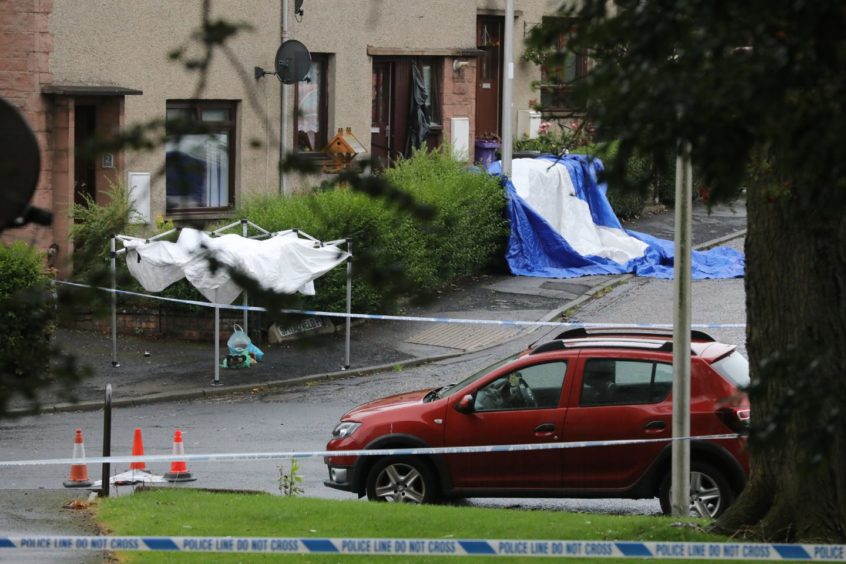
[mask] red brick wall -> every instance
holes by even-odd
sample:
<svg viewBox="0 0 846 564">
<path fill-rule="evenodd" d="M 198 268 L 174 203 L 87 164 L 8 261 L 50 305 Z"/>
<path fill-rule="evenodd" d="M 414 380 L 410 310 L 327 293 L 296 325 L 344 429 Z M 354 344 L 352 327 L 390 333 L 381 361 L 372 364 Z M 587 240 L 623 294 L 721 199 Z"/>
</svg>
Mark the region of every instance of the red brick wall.
<svg viewBox="0 0 846 564">
<path fill-rule="evenodd" d="M 470 134 L 469 145 L 472 159 L 472 150 L 475 133 L 475 118 L 476 106 L 475 101 L 476 79 L 476 60 L 472 58 L 459 59 L 471 63 L 457 71 L 453 69 L 453 58 L 445 58 L 443 69 L 443 88 L 442 99 L 443 107 L 444 141 L 451 141 L 451 126 L 450 117 L 468 117 L 470 121 Z"/>
<path fill-rule="evenodd" d="M 40 180 L 32 201 L 32 205 L 49 210 L 53 208 L 52 179 L 52 161 L 49 157 L 51 125 L 49 115 L 48 101 L 40 95 L 41 85 L 52 82 L 49 66 L 49 59 L 53 46 L 53 40 L 48 27 L 48 21 L 53 5 L 53 0 L 0 0 L 0 95 L 19 109 L 35 133 L 42 154 Z M 22 239 L 30 242 L 45 249 L 54 240 L 50 228 L 28 226 L 26 228 L 4 231 L 3 240 Z"/>
<path fill-rule="evenodd" d="M 214 329 L 214 317 L 212 312 L 206 311 L 195 313 L 179 314 L 172 312 L 144 311 L 132 311 L 118 310 L 116 318 L 117 334 L 161 338 L 169 337 L 192 341 L 205 341 L 213 339 Z M 106 334 L 111 333 L 111 317 L 82 312 L 75 312 L 71 320 L 66 320 L 63 325 L 74 329 L 91 330 Z M 220 322 L 220 342 L 226 342 L 231 335 L 234 324 L 244 325 L 242 314 L 233 315 L 221 313 Z M 251 314 L 250 332 L 252 340 L 258 343 L 262 341 L 257 319 Z"/>
</svg>

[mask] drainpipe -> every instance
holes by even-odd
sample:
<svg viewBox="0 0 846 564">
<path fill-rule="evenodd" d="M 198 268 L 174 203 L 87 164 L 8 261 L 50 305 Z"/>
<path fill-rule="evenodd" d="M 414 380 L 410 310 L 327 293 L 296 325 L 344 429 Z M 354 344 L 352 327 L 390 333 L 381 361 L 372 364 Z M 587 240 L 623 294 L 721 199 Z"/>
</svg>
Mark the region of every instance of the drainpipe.
<svg viewBox="0 0 846 564">
<path fill-rule="evenodd" d="M 513 51 L 514 0 L 507 0 L 505 13 L 504 36 L 504 65 L 505 73 L 503 85 L 502 130 L 502 171 L 505 176 L 511 177 L 512 153 L 512 86 L 514 74 Z"/>
<path fill-rule="evenodd" d="M 286 174 L 282 171 L 281 166 L 286 157 L 288 121 L 287 84 L 280 81 L 281 89 L 281 94 L 280 98 L 281 110 L 280 143 L 279 156 L 279 195 L 285 195 L 287 191 Z M 282 0 L 282 17 L 281 38 L 282 44 L 288 39 L 288 0 Z"/>
</svg>

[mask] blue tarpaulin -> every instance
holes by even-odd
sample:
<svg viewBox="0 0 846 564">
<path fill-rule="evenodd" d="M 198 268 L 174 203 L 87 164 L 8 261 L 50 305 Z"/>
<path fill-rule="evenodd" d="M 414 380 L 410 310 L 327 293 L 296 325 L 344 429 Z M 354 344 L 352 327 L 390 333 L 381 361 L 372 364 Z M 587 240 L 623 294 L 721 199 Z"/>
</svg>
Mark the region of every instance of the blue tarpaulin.
<svg viewBox="0 0 846 564">
<path fill-rule="evenodd" d="M 630 273 L 640 276 L 673 279 L 674 242 L 623 228 L 608 201 L 606 183 L 598 181 L 603 168 L 601 160 L 581 155 L 569 155 L 564 157 L 541 157 L 537 159 L 515 159 L 512 163 L 512 178 L 505 181 L 511 230 L 506 256 L 511 272 L 517 275 L 556 278 L 570 278 L 579 276 Z M 745 256 L 734 249 L 718 247 L 705 251 L 693 251 L 692 256 L 692 279 L 707 279 L 743 277 Z M 487 169 L 490 174 L 501 174 L 501 162 L 495 162 Z"/>
</svg>

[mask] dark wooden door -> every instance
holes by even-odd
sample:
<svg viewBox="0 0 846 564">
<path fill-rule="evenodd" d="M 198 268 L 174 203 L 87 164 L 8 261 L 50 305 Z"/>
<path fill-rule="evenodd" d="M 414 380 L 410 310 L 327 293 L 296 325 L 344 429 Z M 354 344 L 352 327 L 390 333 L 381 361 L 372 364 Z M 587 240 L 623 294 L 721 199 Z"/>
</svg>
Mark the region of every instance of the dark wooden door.
<svg viewBox="0 0 846 564">
<path fill-rule="evenodd" d="M 384 167 L 388 165 L 391 143 L 391 124 L 393 68 L 391 63 L 386 61 L 378 62 L 374 61 L 372 77 L 372 112 L 371 135 L 371 154 L 373 159 Z"/>
<path fill-rule="evenodd" d="M 408 117 L 410 105 L 410 89 L 411 61 L 409 57 L 374 58 L 372 80 L 371 153 L 374 159 L 386 167 L 398 158 L 405 155 L 408 127 Z"/>
<path fill-rule="evenodd" d="M 96 161 L 93 155 L 87 154 L 84 145 L 96 136 L 96 107 L 92 105 L 79 105 L 75 107 L 74 123 L 74 142 L 75 146 L 74 169 L 74 202 L 78 204 L 84 204 L 84 193 L 92 199 L 96 199 Z"/>
<path fill-rule="evenodd" d="M 501 94 L 503 53 L 502 48 L 503 27 L 504 19 L 498 16 L 477 16 L 477 47 L 484 50 L 485 54 L 478 59 L 477 67 L 476 94 L 476 138 L 488 134 L 501 135 Z"/>
</svg>

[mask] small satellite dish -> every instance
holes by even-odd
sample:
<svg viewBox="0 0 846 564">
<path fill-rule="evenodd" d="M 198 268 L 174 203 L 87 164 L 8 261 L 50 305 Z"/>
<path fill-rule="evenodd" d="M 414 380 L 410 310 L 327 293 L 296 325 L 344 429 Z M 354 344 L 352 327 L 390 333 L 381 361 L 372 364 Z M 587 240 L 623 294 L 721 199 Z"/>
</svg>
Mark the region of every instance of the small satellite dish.
<svg viewBox="0 0 846 564">
<path fill-rule="evenodd" d="M 39 223 L 50 220 L 43 216 L 46 212 L 29 207 L 29 203 L 38 183 L 40 168 L 40 154 L 36 138 L 26 121 L 15 107 L 0 97 L 0 173 L 0 226 L 0 231 L 8 227 L 19 226 L 32 221 Z"/>
<path fill-rule="evenodd" d="M 311 64 L 311 58 L 308 49 L 300 42 L 296 40 L 287 40 L 281 45 L 277 51 L 274 62 L 277 78 L 282 82 L 286 84 L 294 84 L 305 79 L 309 72 Z"/>
</svg>

